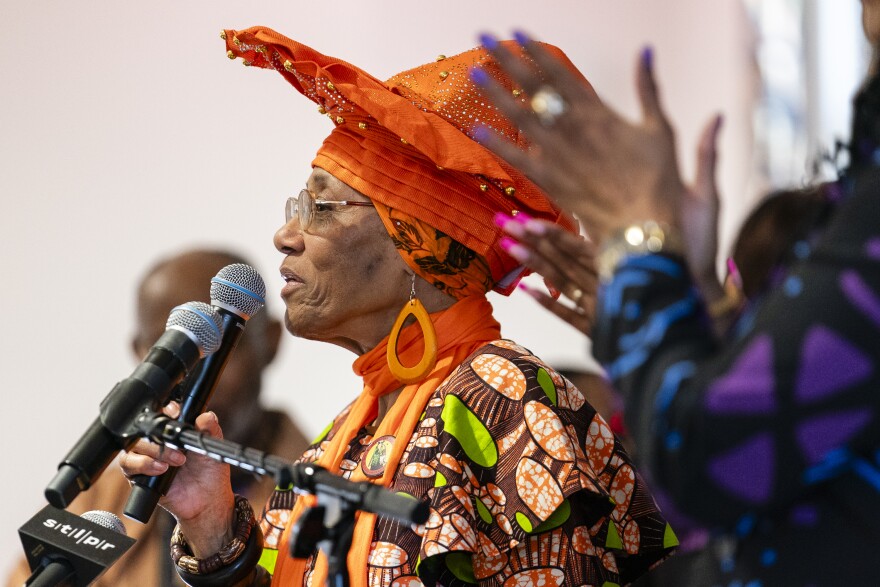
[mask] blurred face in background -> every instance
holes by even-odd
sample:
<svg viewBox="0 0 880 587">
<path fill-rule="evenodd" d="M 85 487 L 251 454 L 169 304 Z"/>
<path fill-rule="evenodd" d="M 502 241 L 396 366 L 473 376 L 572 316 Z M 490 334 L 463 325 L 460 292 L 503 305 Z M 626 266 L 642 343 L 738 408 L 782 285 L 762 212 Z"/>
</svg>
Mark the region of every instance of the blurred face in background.
<svg viewBox="0 0 880 587">
<path fill-rule="evenodd" d="M 152 269 L 142 282 L 138 291 L 137 308 L 137 324 L 132 347 L 138 359 L 142 359 L 165 330 L 165 323 L 172 308 L 189 301 L 210 301 L 210 281 L 224 266 L 241 261 L 224 254 L 200 251 L 187 253 L 173 258 Z M 227 437 L 239 441 L 256 414 L 260 412 L 259 397 L 262 385 L 262 372 L 275 356 L 281 333 L 280 322 L 269 319 L 265 308 L 246 323 L 246 329 L 226 364 L 208 406 L 216 413 Z"/>
<path fill-rule="evenodd" d="M 863 11 L 862 18 L 864 30 L 868 41 L 876 48 L 880 39 L 880 0 L 862 0 Z"/>
</svg>

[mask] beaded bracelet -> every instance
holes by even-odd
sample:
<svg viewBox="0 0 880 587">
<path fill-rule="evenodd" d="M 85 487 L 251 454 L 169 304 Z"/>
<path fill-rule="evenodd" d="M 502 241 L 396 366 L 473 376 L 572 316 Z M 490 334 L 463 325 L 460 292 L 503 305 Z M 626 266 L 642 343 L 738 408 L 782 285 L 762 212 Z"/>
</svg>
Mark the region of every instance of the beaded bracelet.
<svg viewBox="0 0 880 587">
<path fill-rule="evenodd" d="M 252 507 L 246 498 L 236 495 L 234 514 L 235 518 L 234 537 L 216 553 L 206 558 L 200 559 L 191 554 L 187 541 L 180 529 L 179 525 L 175 527 L 171 540 L 171 557 L 181 578 L 190 585 L 229 585 L 243 578 L 252 571 L 261 553 L 262 545 L 262 534 L 257 526 Z"/>
</svg>

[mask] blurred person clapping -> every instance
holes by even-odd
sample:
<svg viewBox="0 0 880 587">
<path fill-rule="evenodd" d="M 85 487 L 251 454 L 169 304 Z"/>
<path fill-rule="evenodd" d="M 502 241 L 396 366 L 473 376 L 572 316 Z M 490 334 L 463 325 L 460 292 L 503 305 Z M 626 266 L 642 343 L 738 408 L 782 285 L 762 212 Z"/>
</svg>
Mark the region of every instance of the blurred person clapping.
<svg viewBox="0 0 880 587">
<path fill-rule="evenodd" d="M 526 59 L 504 52 L 491 37 L 483 39 L 525 91 L 514 99 L 477 73 L 473 74 L 502 112 L 518 123 L 533 144 L 527 153 L 514 153 L 504 140 L 485 130 L 478 135 L 484 143 L 522 169 L 562 206 L 577 215 L 595 242 L 599 278 L 593 348 L 626 401 L 626 418 L 642 458 L 656 480 L 681 509 L 714 529 L 713 540 L 677 584 L 835 585 L 868 583 L 873 575 L 872 554 L 880 543 L 876 524 L 865 521 L 880 519 L 877 451 L 880 446 L 877 387 L 880 382 L 880 244 L 876 219 L 880 216 L 880 174 L 877 169 L 880 80 L 871 78 L 856 101 L 851 169 L 827 194 L 844 194 L 829 222 L 801 240 L 800 252 L 776 288 L 768 293 L 735 339 L 721 342 L 711 328 L 704 299 L 696 293 L 692 275 L 701 251 L 688 239 L 684 200 L 687 192 L 677 167 L 672 127 L 661 108 L 650 49 L 640 55 L 636 76 L 644 120 L 631 124 L 596 98 L 570 70 L 547 55 L 540 44 L 518 34 Z M 864 2 L 866 25 L 873 22 L 874 2 Z M 828 544 L 828 536 L 846 536 L 846 547 Z M 535 245 L 520 241 L 521 252 L 533 256 Z"/>
</svg>

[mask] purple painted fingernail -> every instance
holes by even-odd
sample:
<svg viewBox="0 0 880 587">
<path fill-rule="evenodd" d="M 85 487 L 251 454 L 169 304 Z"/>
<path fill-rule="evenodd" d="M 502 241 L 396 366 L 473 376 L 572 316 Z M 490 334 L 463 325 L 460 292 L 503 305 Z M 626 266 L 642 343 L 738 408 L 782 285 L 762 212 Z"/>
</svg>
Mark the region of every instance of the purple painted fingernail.
<svg viewBox="0 0 880 587">
<path fill-rule="evenodd" d="M 498 43 L 497 39 L 493 36 L 484 32 L 479 35 L 480 44 L 490 50 L 493 50 L 498 47 Z"/>
<path fill-rule="evenodd" d="M 653 66 L 653 48 L 647 45 L 642 51 L 641 58 L 642 62 L 646 69 L 652 70 Z"/>
<path fill-rule="evenodd" d="M 513 218 L 517 221 L 522 224 L 524 224 L 533 218 L 524 212 L 520 211 Z"/>
<path fill-rule="evenodd" d="M 522 31 L 518 30 L 514 31 L 513 35 L 518 44 L 525 45 L 531 41 L 530 37 Z"/>
<path fill-rule="evenodd" d="M 480 85 L 485 85 L 488 81 L 488 74 L 481 68 L 477 67 L 473 67 L 469 69 L 469 74 L 470 78 L 475 84 Z"/>
</svg>

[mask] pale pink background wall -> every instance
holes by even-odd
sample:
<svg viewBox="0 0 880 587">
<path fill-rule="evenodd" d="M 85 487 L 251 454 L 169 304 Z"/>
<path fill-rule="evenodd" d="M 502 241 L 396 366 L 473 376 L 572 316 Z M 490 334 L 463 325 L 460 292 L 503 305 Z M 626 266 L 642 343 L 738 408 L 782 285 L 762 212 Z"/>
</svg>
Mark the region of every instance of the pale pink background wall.
<svg viewBox="0 0 880 587">
<path fill-rule="evenodd" d="M 15 530 L 45 503 L 41 494 L 64 453 L 97 414 L 97 405 L 111 387 L 134 368 L 129 346 L 134 281 L 155 257 L 192 244 L 216 244 L 240 250 L 253 259 L 268 283 L 273 313 L 280 313 L 278 255 L 270 240 L 281 220 L 284 199 L 303 185 L 312 155 L 331 124 L 272 72 L 248 69 L 226 58 L 219 30 L 265 24 L 325 52 L 355 63 L 380 77 L 475 46 L 478 30 L 504 35 L 517 26 L 564 48 L 604 97 L 630 115 L 638 113 L 633 90 L 633 63 L 642 45 L 653 44 L 665 102 L 679 130 L 681 160 L 690 172 L 697 132 L 716 110 L 725 113 L 720 183 L 731 205 L 724 227 L 727 236 L 750 195 L 750 102 L 753 91 L 748 22 L 738 0 L 616 0 L 392 2 L 388 0 L 344 3 L 194 1 L 112 2 L 3 1 L 0 5 L 0 178 L 4 331 L 0 341 L 3 404 L 0 440 L 5 457 L 0 512 L 0 566 L 6 567 L 21 551 Z M 349 366 L 354 357 L 338 349 L 288 338 L 267 383 L 270 402 L 290 408 L 309 434 L 314 434 L 359 391 Z M 493 300 L 505 332 L 553 363 L 580 360 L 587 340 L 535 306 L 523 295 Z"/>
</svg>

